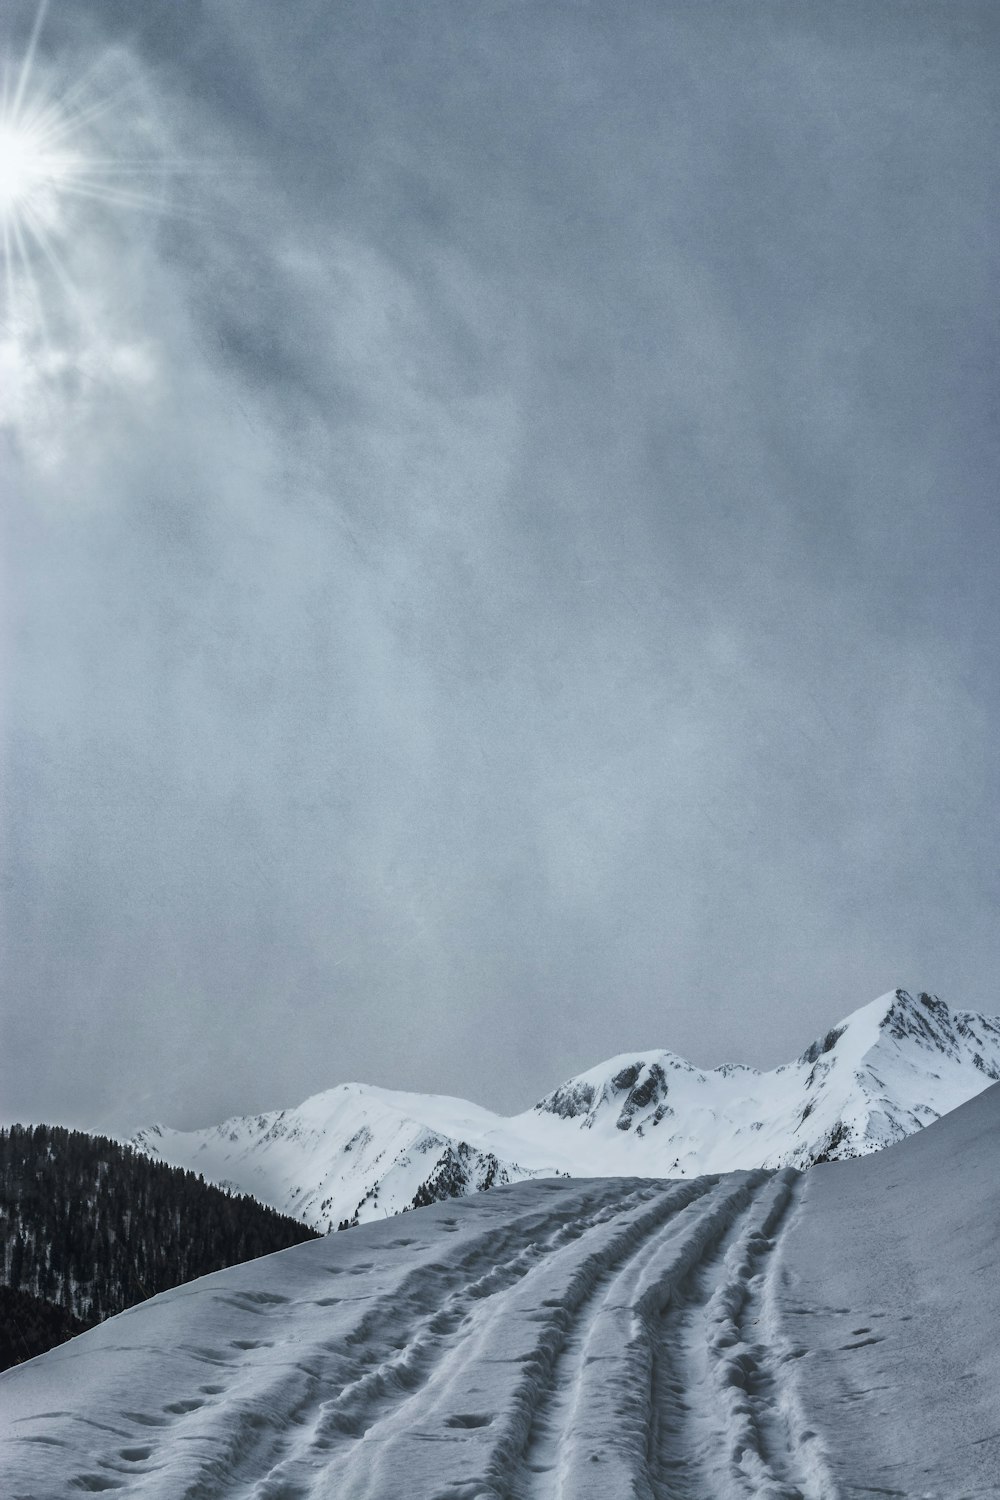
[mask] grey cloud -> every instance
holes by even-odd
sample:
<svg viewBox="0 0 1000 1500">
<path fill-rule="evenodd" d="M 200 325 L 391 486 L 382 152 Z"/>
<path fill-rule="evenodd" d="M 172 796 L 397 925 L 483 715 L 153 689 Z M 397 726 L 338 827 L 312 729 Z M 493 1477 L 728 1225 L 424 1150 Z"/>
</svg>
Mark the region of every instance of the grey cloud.
<svg viewBox="0 0 1000 1500">
<path fill-rule="evenodd" d="M 239 167 L 174 185 L 200 211 L 130 238 L 116 328 L 149 342 L 158 371 L 151 393 L 101 386 L 47 468 L 14 447 L 5 752 L 7 988 L 4 1109 L 24 1115 L 190 1123 L 287 1101 L 350 1076 L 521 1106 L 573 1069 L 634 1044 L 671 1046 L 702 1061 L 778 1062 L 846 1010 L 898 982 L 941 989 L 955 1003 L 996 1008 L 996 556 L 995 269 L 996 25 L 991 6 L 730 6 L 482 5 L 118 5 L 94 2 L 53 13 L 45 44 L 129 48 L 183 151 Z"/>
</svg>

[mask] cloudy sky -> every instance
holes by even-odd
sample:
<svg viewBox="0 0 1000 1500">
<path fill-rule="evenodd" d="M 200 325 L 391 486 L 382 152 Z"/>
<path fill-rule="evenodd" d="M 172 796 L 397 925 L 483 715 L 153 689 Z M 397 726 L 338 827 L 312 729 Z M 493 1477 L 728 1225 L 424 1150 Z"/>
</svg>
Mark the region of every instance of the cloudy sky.
<svg viewBox="0 0 1000 1500">
<path fill-rule="evenodd" d="M 44 109 L 62 132 L 58 159 L 6 197 L 0 357 L 3 996 L 0 1113 L 112 1129 L 156 1119 L 187 1126 L 287 1103 L 347 1079 L 467 1095 L 498 1108 L 522 1108 L 571 1072 L 631 1047 L 669 1046 L 701 1063 L 785 1061 L 840 1016 L 896 984 L 929 989 L 966 1008 L 1000 1011 L 997 306 L 1000 15 L 993 3 L 586 0 L 52 0 L 21 100 L 15 86 L 36 17 L 34 0 L 3 9 L 9 154 Z"/>
</svg>

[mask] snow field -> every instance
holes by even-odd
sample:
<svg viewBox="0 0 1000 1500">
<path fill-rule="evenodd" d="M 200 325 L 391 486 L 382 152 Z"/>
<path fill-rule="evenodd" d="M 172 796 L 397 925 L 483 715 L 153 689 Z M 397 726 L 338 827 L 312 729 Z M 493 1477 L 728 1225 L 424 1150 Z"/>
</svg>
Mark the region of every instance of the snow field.
<svg viewBox="0 0 1000 1500">
<path fill-rule="evenodd" d="M 349 1482 L 364 1493 L 376 1476 L 369 1474 L 389 1417 L 426 1383 L 456 1373 L 455 1349 L 491 1304 L 543 1267 L 562 1250 L 624 1232 L 618 1218 L 665 1195 L 663 1184 L 635 1182 L 547 1183 L 502 1190 L 459 1205 L 442 1205 L 303 1246 L 201 1280 L 154 1299 L 0 1378 L 0 1469 L 5 1481 L 4 1499 L 63 1500 L 72 1493 L 123 1490 L 140 1497 L 283 1496 L 325 1494 L 359 1441 L 367 1442 L 366 1455 Z M 474 1430 L 459 1425 L 444 1427 L 444 1471 Z M 447 1414 L 460 1418 L 470 1410 L 464 1398 Z M 402 1494 L 397 1464 L 388 1492 Z"/>
<path fill-rule="evenodd" d="M 798 1470 L 788 1441 L 779 1460 L 762 1442 L 756 1405 L 773 1404 L 781 1376 L 774 1351 L 747 1340 L 742 1319 L 798 1174 L 759 1171 L 681 1181 L 540 1182 L 426 1210 L 284 1252 L 167 1293 L 17 1371 L 1 1384 L 0 1460 L 14 1481 L 11 1500 L 54 1500 L 76 1492 L 120 1491 L 161 1500 L 314 1500 L 334 1494 L 341 1500 L 658 1500 L 685 1495 L 823 1496 L 822 1490 L 787 1479 Z"/>
<path fill-rule="evenodd" d="M 168 1292 L 0 1377 L 0 1491 L 4 1500 L 68 1500 L 80 1493 L 118 1492 L 138 1500 L 582 1500 L 847 1500 L 877 1492 L 911 1500 L 1000 1500 L 997 1428 L 1000 1200 L 995 1165 L 1000 1144 L 1000 1089 L 994 1089 L 889 1152 L 800 1174 L 791 1168 L 683 1179 L 546 1180 L 507 1186 L 295 1247 Z"/>
</svg>

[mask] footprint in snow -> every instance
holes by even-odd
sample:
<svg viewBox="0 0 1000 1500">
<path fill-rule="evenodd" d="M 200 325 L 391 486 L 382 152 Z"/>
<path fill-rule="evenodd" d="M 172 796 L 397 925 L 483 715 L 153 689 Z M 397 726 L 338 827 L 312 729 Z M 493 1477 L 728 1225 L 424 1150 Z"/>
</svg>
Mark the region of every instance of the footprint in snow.
<svg viewBox="0 0 1000 1500">
<path fill-rule="evenodd" d="M 180 1345 L 181 1350 L 190 1354 L 197 1359 L 210 1364 L 223 1364 L 228 1362 L 230 1358 L 224 1351 L 202 1346 L 190 1346 Z"/>
</svg>

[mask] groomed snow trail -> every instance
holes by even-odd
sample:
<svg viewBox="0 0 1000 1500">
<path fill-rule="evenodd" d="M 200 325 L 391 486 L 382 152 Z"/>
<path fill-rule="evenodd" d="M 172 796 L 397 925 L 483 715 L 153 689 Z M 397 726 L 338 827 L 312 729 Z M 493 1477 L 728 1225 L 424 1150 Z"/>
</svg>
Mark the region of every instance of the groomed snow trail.
<svg viewBox="0 0 1000 1500">
<path fill-rule="evenodd" d="M 590 1500 L 831 1500 L 801 1460 L 783 1346 L 767 1337 L 767 1272 L 798 1174 L 788 1170 L 671 1181 L 539 1182 L 419 1212 L 239 1267 L 155 1299 L 18 1372 L 1 1393 L 24 1398 L 0 1424 L 0 1463 L 8 1466 L 10 1500 L 57 1500 L 76 1492 L 120 1491 L 157 1500 Z M 72 1380 L 75 1357 L 88 1388 Z"/>
</svg>

